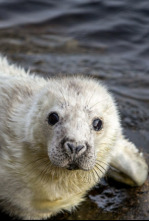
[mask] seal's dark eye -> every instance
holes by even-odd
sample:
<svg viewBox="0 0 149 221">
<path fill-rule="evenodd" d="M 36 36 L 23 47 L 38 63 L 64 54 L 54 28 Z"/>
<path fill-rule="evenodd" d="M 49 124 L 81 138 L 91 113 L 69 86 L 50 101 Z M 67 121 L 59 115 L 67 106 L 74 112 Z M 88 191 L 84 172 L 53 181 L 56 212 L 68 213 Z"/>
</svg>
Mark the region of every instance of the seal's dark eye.
<svg viewBox="0 0 149 221">
<path fill-rule="evenodd" d="M 59 121 L 59 117 L 57 113 L 55 112 L 50 114 L 49 113 L 48 119 L 48 123 L 53 126 L 54 125 Z"/>
<path fill-rule="evenodd" d="M 95 131 L 98 131 L 102 129 L 102 125 L 103 125 L 102 121 L 98 118 L 94 120 L 93 123 L 93 127 Z"/>
</svg>

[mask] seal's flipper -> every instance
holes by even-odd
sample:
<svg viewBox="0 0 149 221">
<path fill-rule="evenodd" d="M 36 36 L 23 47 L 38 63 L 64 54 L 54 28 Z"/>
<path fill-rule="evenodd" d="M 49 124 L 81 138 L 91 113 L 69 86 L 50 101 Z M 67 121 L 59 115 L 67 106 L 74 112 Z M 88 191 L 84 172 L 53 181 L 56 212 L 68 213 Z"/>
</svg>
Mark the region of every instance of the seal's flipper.
<svg viewBox="0 0 149 221">
<path fill-rule="evenodd" d="M 135 145 L 130 142 L 122 137 L 116 143 L 116 145 L 114 151 L 112 152 L 111 165 L 110 163 L 111 168 L 109 170 L 108 175 L 116 180 L 132 186 L 140 186 L 146 181 L 148 173 L 148 167 L 146 163 L 142 153 L 139 153 L 139 151 L 135 146 Z"/>
</svg>

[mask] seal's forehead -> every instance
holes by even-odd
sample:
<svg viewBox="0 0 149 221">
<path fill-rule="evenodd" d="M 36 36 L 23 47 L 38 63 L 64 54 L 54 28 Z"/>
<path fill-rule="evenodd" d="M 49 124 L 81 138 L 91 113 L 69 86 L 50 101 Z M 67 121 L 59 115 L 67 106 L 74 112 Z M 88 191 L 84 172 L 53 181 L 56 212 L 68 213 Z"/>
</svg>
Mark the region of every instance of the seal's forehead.
<svg viewBox="0 0 149 221">
<path fill-rule="evenodd" d="M 78 110 L 84 108 L 88 109 L 101 106 L 101 105 L 104 106 L 106 105 L 106 99 L 109 98 L 109 95 L 107 91 L 104 86 L 100 85 L 99 83 L 94 80 L 90 79 L 86 79 L 82 78 L 83 79 L 72 77 L 74 78 L 65 78 L 58 81 L 56 85 L 57 85 L 55 89 L 57 95 L 59 95 L 59 99 L 61 103 L 65 104 L 67 106 L 71 106 L 77 108 Z"/>
</svg>

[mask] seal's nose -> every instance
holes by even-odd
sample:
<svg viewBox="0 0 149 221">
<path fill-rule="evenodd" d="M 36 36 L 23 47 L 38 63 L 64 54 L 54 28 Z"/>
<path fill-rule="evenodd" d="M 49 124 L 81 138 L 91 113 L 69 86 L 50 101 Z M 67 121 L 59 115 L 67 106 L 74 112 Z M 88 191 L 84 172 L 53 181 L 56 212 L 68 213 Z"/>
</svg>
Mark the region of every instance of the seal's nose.
<svg viewBox="0 0 149 221">
<path fill-rule="evenodd" d="M 66 142 L 64 145 L 64 147 L 66 151 L 66 153 L 70 156 L 75 156 L 73 155 L 79 156 L 83 154 L 86 150 L 86 145 L 80 145 L 76 146 L 74 143 L 70 142 Z"/>
</svg>

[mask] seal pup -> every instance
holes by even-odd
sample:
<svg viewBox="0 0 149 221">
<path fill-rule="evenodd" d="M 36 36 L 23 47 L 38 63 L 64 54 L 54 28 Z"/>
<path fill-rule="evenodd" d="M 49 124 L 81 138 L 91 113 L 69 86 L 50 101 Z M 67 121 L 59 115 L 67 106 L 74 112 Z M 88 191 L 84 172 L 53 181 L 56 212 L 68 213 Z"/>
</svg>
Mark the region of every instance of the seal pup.
<svg viewBox="0 0 149 221">
<path fill-rule="evenodd" d="M 133 144 L 124 138 L 116 104 L 113 98 L 106 88 L 100 83 L 90 78 L 77 76 L 58 78 L 53 78 L 46 80 L 24 71 L 24 70 L 8 63 L 7 59 L 1 57 L 0 60 L 0 204 L 1 208 L 12 216 L 16 216 L 22 219 L 38 220 L 48 218 L 63 210 L 70 211 L 81 203 L 84 199 L 85 194 L 95 185 L 96 185 L 109 169 L 109 165 L 115 169 L 110 170 L 109 175 L 120 181 L 133 185 L 141 185 L 145 182 L 148 172 L 148 168 L 143 156 Z"/>
</svg>

